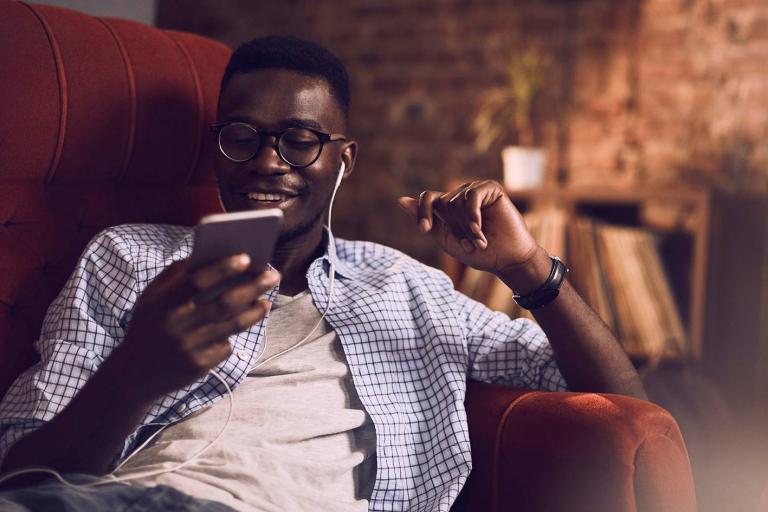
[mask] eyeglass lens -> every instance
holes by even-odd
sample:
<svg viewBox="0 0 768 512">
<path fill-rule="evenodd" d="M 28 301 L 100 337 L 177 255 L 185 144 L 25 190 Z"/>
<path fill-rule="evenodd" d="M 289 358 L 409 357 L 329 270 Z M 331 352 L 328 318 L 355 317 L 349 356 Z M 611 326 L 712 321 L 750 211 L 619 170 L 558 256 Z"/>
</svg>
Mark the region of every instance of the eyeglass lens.
<svg viewBox="0 0 768 512">
<path fill-rule="evenodd" d="M 278 153 L 283 160 L 290 165 L 297 166 L 308 166 L 316 160 L 322 148 L 322 142 L 315 133 L 310 130 L 301 128 L 291 128 L 286 130 L 279 136 L 278 145 Z M 263 136 L 250 126 L 243 123 L 233 123 L 222 127 L 219 136 L 219 146 L 225 156 L 234 161 L 241 162 L 248 160 L 258 153 L 261 145 Z"/>
</svg>

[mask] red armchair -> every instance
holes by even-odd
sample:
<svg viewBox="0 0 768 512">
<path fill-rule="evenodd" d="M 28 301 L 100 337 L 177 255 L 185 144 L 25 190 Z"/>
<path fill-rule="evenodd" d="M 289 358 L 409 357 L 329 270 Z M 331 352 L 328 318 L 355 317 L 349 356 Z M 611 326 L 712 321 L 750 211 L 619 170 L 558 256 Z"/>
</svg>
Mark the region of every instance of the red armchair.
<svg viewBox="0 0 768 512">
<path fill-rule="evenodd" d="M 38 334 L 45 310 L 60 289 L 89 238 L 106 226 L 129 222 L 194 224 L 202 214 L 219 210 L 211 164 L 213 145 L 204 136 L 204 127 L 213 121 L 219 79 L 231 50 L 217 42 L 187 33 L 160 30 L 127 21 L 95 18 L 64 9 L 0 0 L 0 200 L 0 395 L 36 357 L 30 346 Z M 470 382 L 467 400 L 474 469 L 454 511 L 694 511 L 696 507 L 687 453 L 677 425 L 666 411 L 649 403 L 612 395 L 530 392 Z"/>
</svg>

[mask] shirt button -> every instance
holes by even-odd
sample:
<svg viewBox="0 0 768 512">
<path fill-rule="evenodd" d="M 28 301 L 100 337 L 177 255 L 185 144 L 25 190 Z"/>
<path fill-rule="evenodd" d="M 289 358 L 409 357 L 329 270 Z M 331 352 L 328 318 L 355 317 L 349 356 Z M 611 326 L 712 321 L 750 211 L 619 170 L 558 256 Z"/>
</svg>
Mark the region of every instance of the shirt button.
<svg viewBox="0 0 768 512">
<path fill-rule="evenodd" d="M 240 360 L 244 361 L 248 359 L 248 355 L 247 352 L 243 351 L 239 351 L 237 352 L 237 356 Z"/>
<path fill-rule="evenodd" d="M 178 409 L 179 413 L 183 413 L 188 409 L 187 404 L 182 402 L 178 407 Z"/>
</svg>

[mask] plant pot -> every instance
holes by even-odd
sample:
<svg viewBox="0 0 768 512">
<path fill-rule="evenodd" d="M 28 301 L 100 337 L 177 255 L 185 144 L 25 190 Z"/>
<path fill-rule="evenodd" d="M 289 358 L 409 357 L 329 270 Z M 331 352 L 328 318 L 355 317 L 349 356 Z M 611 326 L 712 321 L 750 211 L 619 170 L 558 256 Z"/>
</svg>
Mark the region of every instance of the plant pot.
<svg viewBox="0 0 768 512">
<path fill-rule="evenodd" d="M 504 177 L 504 185 L 510 189 L 523 189 L 536 188 L 542 186 L 544 181 L 546 162 L 546 155 L 544 149 L 535 147 L 507 146 L 502 149 L 502 154 Z"/>
</svg>

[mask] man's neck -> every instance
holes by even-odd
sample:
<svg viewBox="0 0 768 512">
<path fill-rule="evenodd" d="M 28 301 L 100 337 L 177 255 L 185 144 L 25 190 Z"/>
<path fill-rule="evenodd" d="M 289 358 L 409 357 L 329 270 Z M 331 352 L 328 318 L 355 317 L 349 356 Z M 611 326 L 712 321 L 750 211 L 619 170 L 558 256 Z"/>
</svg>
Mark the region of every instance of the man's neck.
<svg viewBox="0 0 768 512">
<path fill-rule="evenodd" d="M 271 264 L 281 272 L 280 293 L 287 295 L 295 295 L 308 287 L 306 276 L 307 271 L 312 262 L 323 254 L 323 227 L 321 223 L 317 228 L 289 240 L 278 242 Z"/>
</svg>

